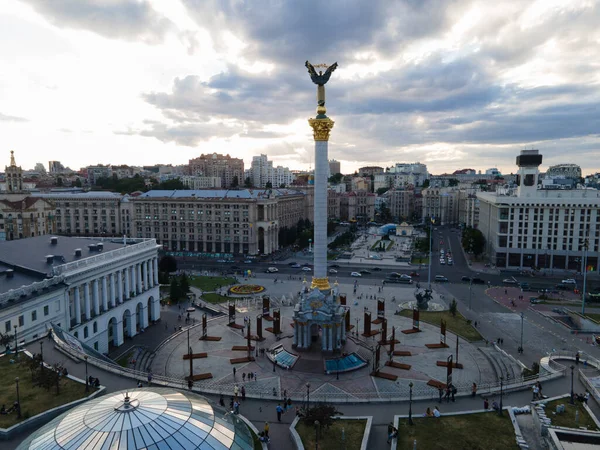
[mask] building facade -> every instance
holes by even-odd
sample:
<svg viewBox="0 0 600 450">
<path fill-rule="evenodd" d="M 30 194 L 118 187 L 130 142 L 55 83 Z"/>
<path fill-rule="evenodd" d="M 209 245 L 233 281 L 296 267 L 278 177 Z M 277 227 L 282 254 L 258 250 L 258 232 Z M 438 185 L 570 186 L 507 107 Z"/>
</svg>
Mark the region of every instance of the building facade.
<svg viewBox="0 0 600 450">
<path fill-rule="evenodd" d="M 366 222 L 374 220 L 375 212 L 375 203 L 376 195 L 361 189 L 360 191 L 348 192 L 340 195 L 340 219 L 346 221 L 353 221 Z"/>
<path fill-rule="evenodd" d="M 444 225 L 458 223 L 459 212 L 458 201 L 458 190 L 451 188 L 430 188 L 422 189 L 422 219 L 435 218 L 437 224 Z"/>
<path fill-rule="evenodd" d="M 288 186 L 292 184 L 296 177 L 287 167 L 278 166 L 273 168 L 273 162 L 268 160 L 267 155 L 262 154 L 253 157 L 250 169 L 245 172 L 245 177 L 250 179 L 253 187 L 258 188 L 266 188 L 269 182 L 272 188 L 277 188 L 281 186 Z"/>
<path fill-rule="evenodd" d="M 388 200 L 387 205 L 393 218 L 399 222 L 406 220 L 412 220 L 415 210 L 415 192 L 413 186 L 408 186 L 410 187 L 389 190 L 384 195 Z"/>
<path fill-rule="evenodd" d="M 597 256 L 600 238 L 600 192 L 594 189 L 551 190 L 539 188 L 539 166 L 542 162 L 542 155 L 536 150 L 523 150 L 517 158 L 518 172 L 516 189 L 504 189 L 493 193 L 483 192 L 476 193 L 480 203 L 479 220 L 479 227 L 486 239 L 486 252 L 491 261 L 499 267 L 524 267 L 542 269 L 564 269 L 583 272 L 586 267 L 590 270 L 597 270 Z"/>
<path fill-rule="evenodd" d="M 242 159 L 237 158 L 233 158 L 229 155 L 225 155 L 215 153 L 211 154 L 202 154 L 200 157 L 189 160 L 189 175 L 198 175 L 208 177 L 221 177 L 221 188 L 228 188 L 234 185 L 234 180 L 237 180 L 237 185 L 243 185 L 244 179 L 244 163 Z"/>
<path fill-rule="evenodd" d="M 29 342 L 45 335 L 53 323 L 70 332 L 76 337 L 99 352 L 107 353 L 112 346 L 122 345 L 126 336 L 132 337 L 160 318 L 157 246 L 155 240 L 119 240 L 40 236 L 16 241 L 0 242 L 0 305 L 0 326 L 3 333 L 17 334 L 18 342 Z"/>
<path fill-rule="evenodd" d="M 340 162 L 334 159 L 330 160 L 329 159 L 328 165 L 329 163 L 329 175 L 331 176 L 341 172 L 341 166 Z"/>
</svg>

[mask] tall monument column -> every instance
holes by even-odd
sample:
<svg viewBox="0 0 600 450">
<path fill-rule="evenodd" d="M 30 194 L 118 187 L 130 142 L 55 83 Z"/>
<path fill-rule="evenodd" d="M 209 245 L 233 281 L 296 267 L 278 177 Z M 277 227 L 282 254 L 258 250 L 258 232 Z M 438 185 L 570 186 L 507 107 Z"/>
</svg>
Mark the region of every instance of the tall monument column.
<svg viewBox="0 0 600 450">
<path fill-rule="evenodd" d="M 306 65 L 312 80 L 317 86 L 317 116 L 308 120 L 309 124 L 313 130 L 313 135 L 315 143 L 314 204 L 314 274 L 311 287 L 326 290 L 330 288 L 327 276 L 327 206 L 328 144 L 330 133 L 334 125 L 334 121 L 327 117 L 325 103 L 325 85 L 333 72 L 337 67 L 337 62 L 330 66 L 322 65 L 313 66 L 307 60 Z M 317 74 L 315 67 L 326 67 L 325 74 L 321 71 Z"/>
</svg>

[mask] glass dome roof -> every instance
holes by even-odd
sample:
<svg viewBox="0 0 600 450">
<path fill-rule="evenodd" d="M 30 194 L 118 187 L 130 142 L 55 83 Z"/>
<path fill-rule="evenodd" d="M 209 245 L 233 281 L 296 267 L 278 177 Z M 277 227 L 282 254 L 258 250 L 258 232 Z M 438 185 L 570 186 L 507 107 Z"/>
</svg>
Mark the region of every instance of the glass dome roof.
<svg viewBox="0 0 600 450">
<path fill-rule="evenodd" d="M 248 426 L 237 416 L 215 410 L 206 399 L 193 393 L 166 388 L 147 388 L 117 392 L 88 401 L 59 416 L 32 434 L 16 450 L 34 449 L 39 450 L 69 449 L 96 450 L 122 450 L 127 449 L 172 450 L 204 449 L 209 450 L 234 449 L 238 450 L 253 449 L 253 439 Z"/>
</svg>

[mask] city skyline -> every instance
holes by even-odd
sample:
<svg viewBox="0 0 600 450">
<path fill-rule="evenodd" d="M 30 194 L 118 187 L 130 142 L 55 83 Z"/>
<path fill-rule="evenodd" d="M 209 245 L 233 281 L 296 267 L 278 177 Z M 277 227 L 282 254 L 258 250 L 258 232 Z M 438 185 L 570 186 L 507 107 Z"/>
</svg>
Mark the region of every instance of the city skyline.
<svg viewBox="0 0 600 450">
<path fill-rule="evenodd" d="M 15 150 L 19 165 L 33 168 L 36 163 L 58 160 L 74 169 L 99 163 L 120 165 L 185 164 L 194 156 L 215 152 L 242 158 L 248 168 L 254 155 L 266 154 L 275 164 L 297 169 L 314 168 L 311 133 L 305 122 L 314 112 L 314 93 L 303 67 L 305 58 L 317 62 L 339 61 L 337 79 L 328 94 L 329 113 L 336 119 L 336 130 L 330 142 L 330 158 L 340 161 L 343 173 L 353 173 L 358 167 L 421 161 L 435 174 L 467 168 L 479 170 L 496 167 L 503 173 L 515 173 L 514 157 L 523 148 L 538 148 L 544 155 L 544 167 L 566 162 L 579 164 L 585 173 L 599 171 L 599 79 L 596 69 L 600 6 L 586 2 L 503 2 L 502 8 L 477 1 L 440 2 L 375 2 L 366 11 L 359 2 L 262 3 L 171 1 L 75 1 L 7 0 L 0 5 L 0 64 L 0 130 L 4 151 Z"/>
</svg>

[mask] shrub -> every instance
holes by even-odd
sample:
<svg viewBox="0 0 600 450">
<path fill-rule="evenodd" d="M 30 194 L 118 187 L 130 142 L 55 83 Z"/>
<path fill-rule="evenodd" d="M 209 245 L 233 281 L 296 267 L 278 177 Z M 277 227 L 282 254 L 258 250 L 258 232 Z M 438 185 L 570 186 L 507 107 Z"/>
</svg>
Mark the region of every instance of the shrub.
<svg viewBox="0 0 600 450">
<path fill-rule="evenodd" d="M 455 317 L 458 311 L 457 308 L 457 303 L 456 299 L 452 299 L 452 300 L 449 306 L 449 311 L 452 316 Z"/>
</svg>

